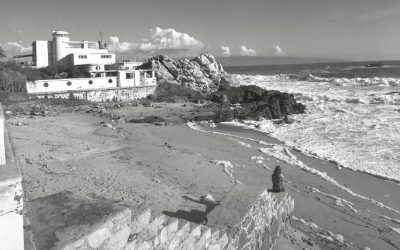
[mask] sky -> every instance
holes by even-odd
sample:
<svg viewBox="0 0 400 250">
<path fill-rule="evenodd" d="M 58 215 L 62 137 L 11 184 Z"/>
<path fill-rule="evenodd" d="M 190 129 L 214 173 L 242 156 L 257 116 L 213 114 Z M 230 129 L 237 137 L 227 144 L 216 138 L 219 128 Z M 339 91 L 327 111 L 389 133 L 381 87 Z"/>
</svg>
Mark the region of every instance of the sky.
<svg viewBox="0 0 400 250">
<path fill-rule="evenodd" d="M 52 30 L 64 30 L 70 33 L 71 40 L 99 40 L 99 34 L 102 30 L 103 40 L 108 43 L 111 49 L 118 54 L 149 55 L 164 53 L 174 56 L 189 56 L 208 51 L 218 56 L 295 56 L 333 58 L 352 60 L 382 60 L 400 59 L 400 0 L 394 0 L 174 0 L 19 0 L 0 0 L 0 43 L 9 55 L 29 53 L 31 42 L 35 40 L 50 40 Z"/>
</svg>

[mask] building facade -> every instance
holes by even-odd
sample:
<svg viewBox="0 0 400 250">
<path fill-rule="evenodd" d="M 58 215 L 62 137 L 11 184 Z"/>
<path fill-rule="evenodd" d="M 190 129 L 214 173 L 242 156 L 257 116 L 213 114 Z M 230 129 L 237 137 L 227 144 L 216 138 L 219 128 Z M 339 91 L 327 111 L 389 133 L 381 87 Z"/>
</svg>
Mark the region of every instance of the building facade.
<svg viewBox="0 0 400 250">
<path fill-rule="evenodd" d="M 70 67 L 80 65 L 85 66 L 87 70 L 92 72 L 105 70 L 105 65 L 115 64 L 116 60 L 115 54 L 109 52 L 101 42 L 81 41 L 71 41 L 68 32 L 62 31 L 52 31 L 52 41 L 43 41 L 37 40 L 32 43 L 33 53 L 33 62 L 36 68 L 41 68 L 49 66 L 57 66 Z"/>
<path fill-rule="evenodd" d="M 102 76 L 97 77 L 83 78 L 52 79 L 50 79 L 27 82 L 26 85 L 28 94 L 62 93 L 64 92 L 96 90 L 103 89 L 126 88 L 131 88 L 151 86 L 156 86 L 157 82 L 154 71 L 150 70 L 120 70 L 116 71 L 110 71 L 102 72 Z"/>
</svg>

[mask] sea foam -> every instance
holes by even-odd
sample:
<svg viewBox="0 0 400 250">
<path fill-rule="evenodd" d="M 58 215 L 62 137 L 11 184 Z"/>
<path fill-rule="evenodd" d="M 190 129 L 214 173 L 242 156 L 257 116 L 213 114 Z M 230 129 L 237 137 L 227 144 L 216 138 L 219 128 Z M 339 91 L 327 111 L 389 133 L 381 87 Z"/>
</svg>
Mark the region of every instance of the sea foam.
<svg viewBox="0 0 400 250">
<path fill-rule="evenodd" d="M 265 132 L 289 145 L 298 149 L 305 153 L 336 162 L 341 166 L 358 171 L 366 172 L 390 180 L 400 182 L 400 121 L 400 87 L 395 84 L 385 84 L 385 82 L 398 83 L 400 79 L 366 78 L 339 80 L 350 84 L 337 84 L 338 79 L 316 78 L 301 80 L 295 77 L 287 75 L 265 76 L 235 75 L 236 79 L 243 85 L 256 85 L 266 89 L 283 91 L 294 94 L 295 98 L 306 105 L 307 109 L 306 114 L 293 115 L 290 117 L 296 121 L 291 124 L 280 124 L 270 120 L 252 121 L 241 121 L 242 125 Z"/>
</svg>

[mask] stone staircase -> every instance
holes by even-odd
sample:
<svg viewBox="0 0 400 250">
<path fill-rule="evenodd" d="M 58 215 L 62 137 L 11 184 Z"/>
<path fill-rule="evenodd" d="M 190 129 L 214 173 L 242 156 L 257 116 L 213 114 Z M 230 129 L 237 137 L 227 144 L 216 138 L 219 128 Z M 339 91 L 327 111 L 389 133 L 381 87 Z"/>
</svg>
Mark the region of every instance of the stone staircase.
<svg viewBox="0 0 400 250">
<path fill-rule="evenodd" d="M 135 250 L 160 249 L 177 250 L 195 250 L 272 249 L 274 243 L 287 225 L 291 223 L 291 218 L 294 207 L 294 200 L 288 195 L 277 196 L 265 191 L 259 196 L 241 218 L 235 226 L 210 227 L 163 215 L 152 215 L 150 210 L 139 212 L 132 216 L 132 211 L 128 208 L 98 200 L 79 196 L 66 191 L 30 201 L 27 208 L 30 221 L 29 232 L 33 237 L 33 247 L 24 246 L 27 250 L 32 249 L 39 250 L 58 249 L 69 250 L 74 249 Z M 221 211 L 216 211 L 215 214 L 229 213 L 228 209 L 221 206 Z"/>
<path fill-rule="evenodd" d="M 125 247 L 126 250 L 163 249 L 177 250 L 184 249 L 210 249 L 214 250 L 223 249 L 228 245 L 228 233 L 202 225 L 193 223 L 183 220 L 162 215 L 154 218 L 150 221 L 151 214 L 149 209 L 137 218 L 133 223 L 134 227 L 128 243 Z"/>
</svg>

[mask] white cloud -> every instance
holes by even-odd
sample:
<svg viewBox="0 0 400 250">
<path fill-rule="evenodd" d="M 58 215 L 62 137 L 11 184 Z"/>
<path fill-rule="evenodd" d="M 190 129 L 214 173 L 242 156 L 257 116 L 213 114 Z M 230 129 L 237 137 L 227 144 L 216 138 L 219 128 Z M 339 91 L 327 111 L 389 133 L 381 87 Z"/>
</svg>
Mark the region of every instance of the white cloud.
<svg viewBox="0 0 400 250">
<path fill-rule="evenodd" d="M 273 51 L 274 55 L 279 56 L 284 56 L 285 54 L 285 53 L 281 48 L 279 45 L 275 45 L 274 47 L 273 45 Z"/>
<path fill-rule="evenodd" d="M 229 57 L 231 54 L 230 47 L 228 46 L 221 46 L 220 48 L 221 54 L 222 56 Z"/>
<path fill-rule="evenodd" d="M 245 47 L 247 46 L 241 45 L 240 48 L 240 52 L 242 56 L 256 56 L 256 51 L 253 49 Z"/>
<path fill-rule="evenodd" d="M 202 48 L 205 45 L 201 42 L 188 34 L 179 32 L 172 28 L 164 29 L 157 27 L 150 30 L 150 37 L 139 41 L 127 42 L 121 42 L 117 36 L 113 36 L 109 37 L 109 49 L 116 52 L 120 52 L 133 51 L 139 53 L 149 54 L 166 52 L 167 53 L 172 53 L 186 51 L 196 51 Z"/>
<path fill-rule="evenodd" d="M 202 48 L 205 45 L 201 42 L 188 34 L 179 32 L 171 28 L 167 29 L 163 29 L 158 27 L 150 30 L 150 39 L 143 39 L 138 45 L 138 50 L 145 51 L 170 50 L 194 50 Z"/>
<path fill-rule="evenodd" d="M 109 48 L 111 51 L 118 52 L 125 52 L 130 50 L 134 47 L 132 43 L 128 42 L 120 42 L 119 37 L 115 36 L 110 36 L 109 39 Z"/>
<path fill-rule="evenodd" d="M 24 53 L 30 53 L 32 52 L 32 48 L 31 46 L 27 47 L 25 47 L 20 43 L 22 42 L 7 42 L 6 44 L 2 45 L 1 45 L 5 51 L 6 55 L 10 56 Z"/>
</svg>

